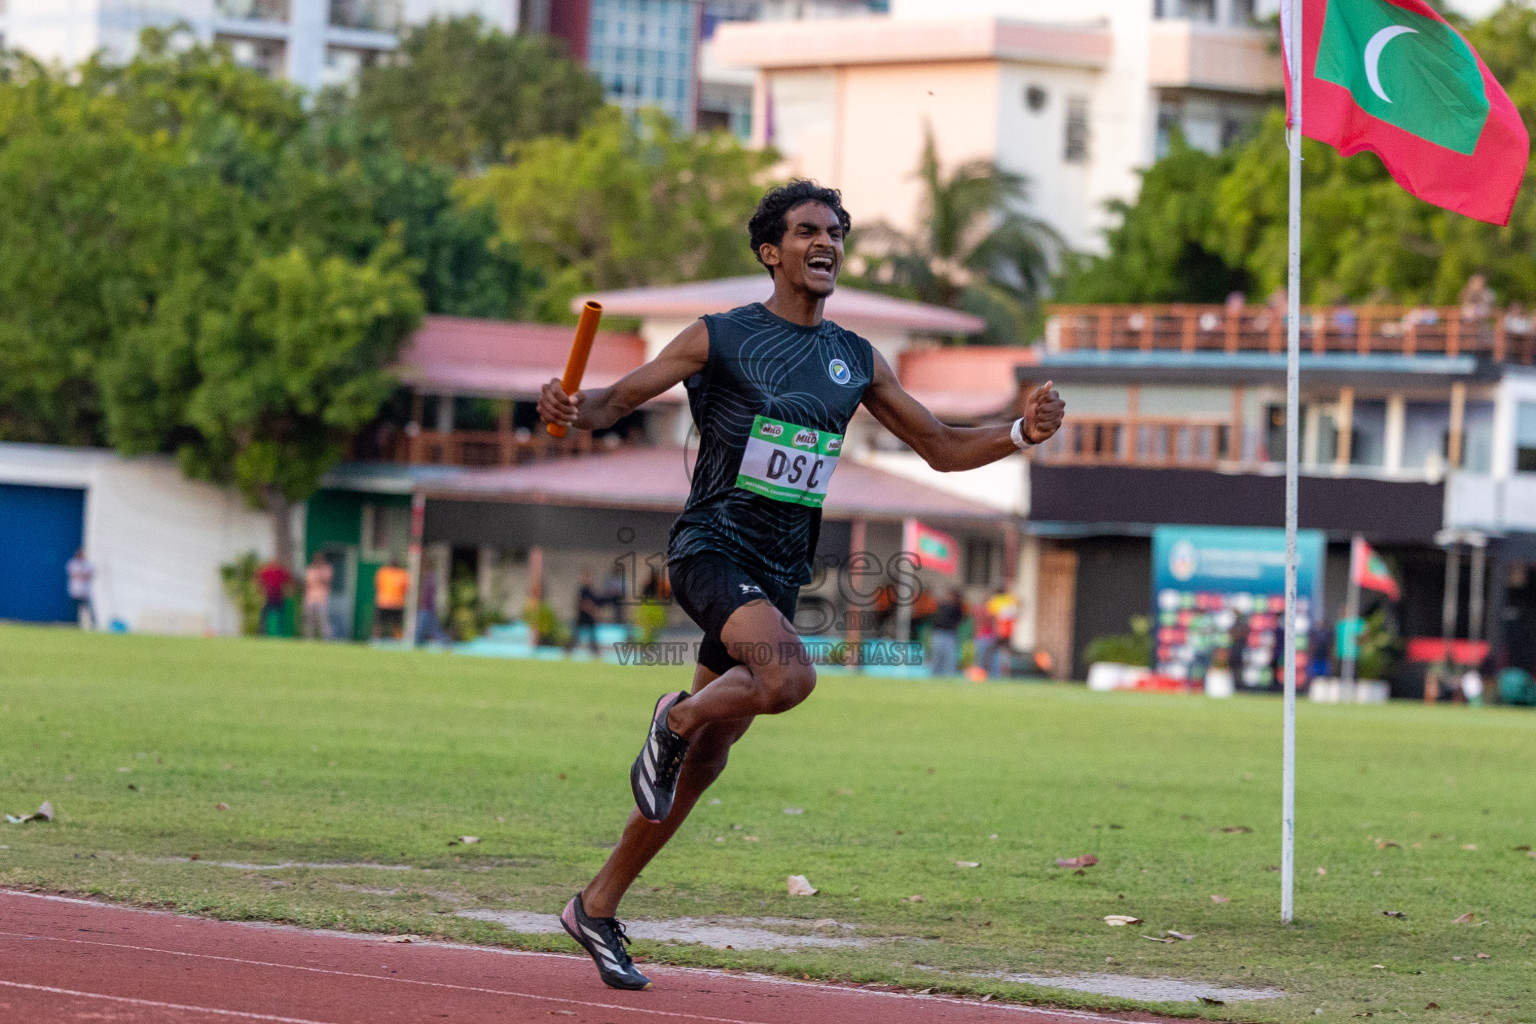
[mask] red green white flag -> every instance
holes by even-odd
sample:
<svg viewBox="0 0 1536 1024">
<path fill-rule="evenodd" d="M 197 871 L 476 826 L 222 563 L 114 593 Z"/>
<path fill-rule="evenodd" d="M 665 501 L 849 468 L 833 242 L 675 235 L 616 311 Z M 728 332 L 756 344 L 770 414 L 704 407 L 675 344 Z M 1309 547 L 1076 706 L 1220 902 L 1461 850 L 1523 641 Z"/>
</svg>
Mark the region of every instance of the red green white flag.
<svg viewBox="0 0 1536 1024">
<path fill-rule="evenodd" d="M 1530 158 L 1529 136 L 1515 106 L 1468 42 L 1423 0 L 1282 0 L 1281 18 L 1287 58 L 1293 58 L 1290 11 L 1293 3 L 1303 2 L 1303 134 L 1330 145 L 1346 156 L 1365 150 L 1376 152 L 1397 184 L 1424 201 L 1497 225 L 1507 224 Z"/>
<path fill-rule="evenodd" d="M 1357 537 L 1354 541 L 1351 562 L 1354 575 L 1354 583 L 1359 587 L 1383 593 L 1392 601 L 1398 601 L 1400 596 L 1399 588 L 1383 558 L 1361 538 Z"/>
<path fill-rule="evenodd" d="M 959 563 L 958 543 L 955 538 L 939 530 L 929 527 L 914 519 L 906 519 L 904 525 L 903 550 L 914 555 L 918 561 L 918 567 L 946 574 L 958 573 Z"/>
</svg>

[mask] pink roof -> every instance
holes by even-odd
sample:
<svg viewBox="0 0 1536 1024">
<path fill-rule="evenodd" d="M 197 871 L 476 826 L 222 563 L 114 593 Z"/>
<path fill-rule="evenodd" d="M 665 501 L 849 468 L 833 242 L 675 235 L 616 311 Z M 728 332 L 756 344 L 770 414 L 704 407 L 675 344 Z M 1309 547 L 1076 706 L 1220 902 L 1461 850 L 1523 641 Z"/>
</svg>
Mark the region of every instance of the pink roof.
<svg viewBox="0 0 1536 1024">
<path fill-rule="evenodd" d="M 402 353 L 397 367 L 404 381 L 424 390 L 499 397 L 536 395 L 543 383 L 562 374 L 572 341 L 573 327 L 445 316 L 428 316 Z M 589 387 L 606 387 L 645 361 L 645 343 L 638 335 L 600 331 L 593 347 L 583 384 Z"/>
<path fill-rule="evenodd" d="M 714 41 L 715 56 L 722 64 L 764 68 L 790 68 L 993 59 L 1098 68 L 1108 63 L 1114 42 L 1107 28 L 1082 24 L 1044 24 L 975 17 L 947 19 L 854 18 L 721 24 Z"/>
<path fill-rule="evenodd" d="M 626 317 L 691 319 L 709 313 L 717 313 L 771 297 L 772 280 L 765 274 L 677 285 L 634 288 L 579 296 L 572 301 L 572 312 L 578 311 L 586 300 L 602 302 L 606 314 Z M 980 333 L 986 325 L 980 318 L 946 308 L 887 296 L 842 286 L 826 301 L 825 316 L 856 330 L 860 324 L 899 328 L 912 333 L 963 335 Z"/>
<path fill-rule="evenodd" d="M 905 350 L 898 355 L 897 372 L 904 388 L 939 417 L 979 419 L 1011 408 L 1019 392 L 1014 371 L 1016 366 L 1038 364 L 1039 356 L 1035 349 L 1011 346 L 964 346 Z"/>
<path fill-rule="evenodd" d="M 690 449 L 686 466 L 683 448 L 636 448 L 502 468 L 464 471 L 418 482 L 417 489 L 429 497 L 681 511 L 690 490 L 689 472 L 696 452 Z M 835 518 L 862 516 L 878 519 L 899 519 L 912 516 L 936 520 L 961 520 L 1003 523 L 1009 516 L 1006 512 L 845 459 L 839 465 L 827 498 L 826 513 Z"/>
</svg>

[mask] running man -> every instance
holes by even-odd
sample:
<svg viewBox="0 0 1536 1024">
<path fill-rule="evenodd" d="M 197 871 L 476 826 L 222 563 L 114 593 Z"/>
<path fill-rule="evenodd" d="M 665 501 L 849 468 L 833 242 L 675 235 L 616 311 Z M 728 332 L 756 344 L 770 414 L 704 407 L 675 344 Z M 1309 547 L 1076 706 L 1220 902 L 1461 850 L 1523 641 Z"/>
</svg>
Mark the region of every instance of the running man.
<svg viewBox="0 0 1536 1024">
<path fill-rule="evenodd" d="M 772 298 L 690 324 L 654 359 L 608 388 L 565 395 L 556 379 L 543 386 L 538 408 L 543 420 L 581 430 L 603 429 L 682 381 L 701 440 L 689 498 L 671 533 L 668 568 L 678 603 L 704 631 L 691 691 L 664 694 L 658 701 L 630 778 L 637 806 L 603 869 L 561 914 L 566 931 L 593 957 L 602 981 L 614 988 L 645 989 L 652 983 L 630 961 L 624 927 L 614 916 L 631 883 L 676 832 L 699 798 L 726 767 L 729 751 L 758 715 L 786 713 L 810 696 L 817 678 L 792 624 L 799 587 L 810 580 L 823 503 L 848 424 L 861 402 L 880 423 L 940 471 L 966 470 L 992 463 L 1052 437 L 1062 421 L 1064 404 L 1049 382 L 1027 398 L 1025 415 L 1011 425 L 970 428 L 947 427 L 904 391 L 891 367 L 869 342 L 823 318 L 823 306 L 837 284 L 850 220 L 838 191 L 798 180 L 767 192 L 749 224 L 750 246 L 773 280 Z"/>
</svg>

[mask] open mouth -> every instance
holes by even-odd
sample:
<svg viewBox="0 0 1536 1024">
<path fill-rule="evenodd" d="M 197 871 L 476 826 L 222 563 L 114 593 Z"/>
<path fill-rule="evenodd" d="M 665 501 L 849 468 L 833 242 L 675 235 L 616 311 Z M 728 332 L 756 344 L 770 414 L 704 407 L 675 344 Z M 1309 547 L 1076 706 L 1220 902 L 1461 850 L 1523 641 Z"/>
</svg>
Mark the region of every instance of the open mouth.
<svg viewBox="0 0 1536 1024">
<path fill-rule="evenodd" d="M 830 273 L 833 271 L 835 263 L 833 257 L 827 254 L 814 254 L 807 258 L 806 262 L 806 266 L 809 270 Z"/>
</svg>

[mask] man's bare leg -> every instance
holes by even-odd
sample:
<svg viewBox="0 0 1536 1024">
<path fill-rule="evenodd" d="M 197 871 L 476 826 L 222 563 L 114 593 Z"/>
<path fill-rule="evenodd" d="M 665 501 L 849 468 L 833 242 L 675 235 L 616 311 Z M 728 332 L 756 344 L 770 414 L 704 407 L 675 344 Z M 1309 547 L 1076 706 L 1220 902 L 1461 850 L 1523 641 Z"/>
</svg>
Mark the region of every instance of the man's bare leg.
<svg viewBox="0 0 1536 1024">
<path fill-rule="evenodd" d="M 690 698 L 674 706 L 668 715 L 667 727 L 692 742 L 693 733 L 707 724 L 786 712 L 807 698 L 815 686 L 816 674 L 791 623 L 769 602 L 760 599 L 737 608 L 721 630 L 721 638 L 730 655 L 742 663 L 695 691 Z"/>
<path fill-rule="evenodd" d="M 801 702 L 815 685 L 814 669 L 798 655 L 800 639 L 783 615 L 768 601 L 754 601 L 735 610 L 722 630 L 722 639 L 732 657 L 744 663 L 718 675 L 701 666 L 696 669 L 692 694 L 669 714 L 668 728 L 690 739 L 670 815 L 660 823 L 649 822 L 637 811 L 632 811 L 619 842 L 601 870 L 582 893 L 582 902 L 589 914 L 600 917 L 615 916 L 618 905 L 636 877 L 673 836 L 702 795 L 724 770 L 731 746 L 747 731 L 755 715 L 781 713 Z"/>
<path fill-rule="evenodd" d="M 703 728 L 691 743 L 679 776 L 677 792 L 669 818 L 660 823 L 651 823 L 636 810 L 631 811 L 620 840 L 601 870 L 582 892 L 583 904 L 590 915 L 601 917 L 615 916 L 619 903 L 637 876 L 671 838 L 686 819 L 699 798 L 723 771 L 731 745 L 745 733 L 752 722 L 748 719 L 735 722 L 717 723 Z M 697 666 L 692 690 L 696 693 L 718 677 L 704 666 Z"/>
</svg>

